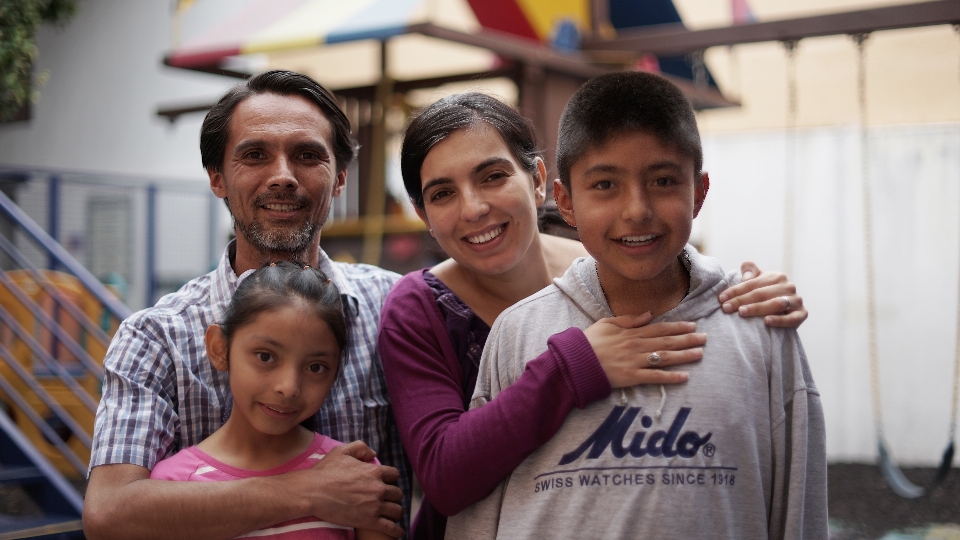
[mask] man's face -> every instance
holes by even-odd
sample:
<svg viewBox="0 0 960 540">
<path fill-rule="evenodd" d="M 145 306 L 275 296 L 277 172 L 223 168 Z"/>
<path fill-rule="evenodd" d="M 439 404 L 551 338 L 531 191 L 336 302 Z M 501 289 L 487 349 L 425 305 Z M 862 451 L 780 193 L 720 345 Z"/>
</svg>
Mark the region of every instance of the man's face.
<svg viewBox="0 0 960 540">
<path fill-rule="evenodd" d="M 693 218 L 698 214 L 710 182 L 705 174 L 698 183 L 695 179 L 693 159 L 683 154 L 674 145 L 665 145 L 654 134 L 638 131 L 614 135 L 602 144 L 591 148 L 570 168 L 570 191 L 557 182 L 555 186 L 558 207 L 568 223 L 576 226 L 585 249 L 598 261 L 598 270 L 615 279 L 637 282 L 652 280 L 671 270 L 690 235 Z"/>
<path fill-rule="evenodd" d="M 213 192 L 219 197 L 227 199 L 237 234 L 238 250 L 253 248 L 261 261 L 283 259 L 304 260 L 306 252 L 316 244 L 319 231 L 328 214 L 332 198 L 340 195 L 345 185 L 345 172 L 338 174 L 333 149 L 332 127 L 326 117 L 316 105 L 299 96 L 283 96 L 269 93 L 250 96 L 236 106 L 229 124 L 222 172 L 208 171 Z"/>
</svg>

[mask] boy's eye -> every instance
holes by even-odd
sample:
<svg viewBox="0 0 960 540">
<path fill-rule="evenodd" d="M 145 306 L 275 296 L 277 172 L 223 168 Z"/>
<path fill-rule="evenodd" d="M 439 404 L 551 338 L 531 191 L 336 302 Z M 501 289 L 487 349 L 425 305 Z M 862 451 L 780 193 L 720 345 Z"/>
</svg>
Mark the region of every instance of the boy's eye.
<svg viewBox="0 0 960 540">
<path fill-rule="evenodd" d="M 656 185 L 660 187 L 665 187 L 670 185 L 673 183 L 673 179 L 669 177 L 661 177 L 656 180 Z"/>
<path fill-rule="evenodd" d="M 607 180 L 603 180 L 596 183 L 594 185 L 595 188 L 601 190 L 607 190 L 611 188 L 612 186 L 612 182 Z"/>
<path fill-rule="evenodd" d="M 256 355 L 257 359 L 264 363 L 267 363 L 272 361 L 273 359 L 271 354 L 264 352 L 257 352 Z"/>
</svg>

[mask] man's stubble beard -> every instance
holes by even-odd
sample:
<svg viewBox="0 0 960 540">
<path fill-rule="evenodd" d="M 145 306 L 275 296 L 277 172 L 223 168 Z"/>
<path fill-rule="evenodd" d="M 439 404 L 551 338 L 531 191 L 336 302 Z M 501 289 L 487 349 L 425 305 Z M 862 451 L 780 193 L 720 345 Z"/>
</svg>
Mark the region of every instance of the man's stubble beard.
<svg viewBox="0 0 960 540">
<path fill-rule="evenodd" d="M 231 210 L 236 233 L 243 236 L 252 247 L 257 250 L 263 261 L 283 260 L 304 261 L 306 253 L 311 246 L 317 242 L 317 237 L 325 220 L 315 221 L 306 221 L 293 227 L 279 227 L 268 229 L 262 220 L 255 218 L 248 222 L 238 220 Z"/>
</svg>

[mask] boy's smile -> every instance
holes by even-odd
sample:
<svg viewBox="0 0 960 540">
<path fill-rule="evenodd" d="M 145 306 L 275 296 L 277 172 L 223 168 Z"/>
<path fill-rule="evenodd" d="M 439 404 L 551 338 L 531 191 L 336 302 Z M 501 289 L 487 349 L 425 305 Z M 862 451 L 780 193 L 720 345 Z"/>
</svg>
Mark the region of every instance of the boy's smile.
<svg viewBox="0 0 960 540">
<path fill-rule="evenodd" d="M 663 144 L 658 136 L 645 131 L 632 131 L 613 135 L 603 143 L 590 148 L 570 169 L 570 192 L 557 181 L 555 190 L 558 206 L 565 219 L 577 228 L 585 248 L 597 261 L 598 273 L 608 297 L 632 291 L 654 296 L 672 295 L 678 290 L 685 291 L 685 276 L 677 258 L 689 238 L 693 220 L 702 205 L 710 181 L 705 175 L 696 183 L 693 159 L 680 152 L 675 146 Z"/>
</svg>

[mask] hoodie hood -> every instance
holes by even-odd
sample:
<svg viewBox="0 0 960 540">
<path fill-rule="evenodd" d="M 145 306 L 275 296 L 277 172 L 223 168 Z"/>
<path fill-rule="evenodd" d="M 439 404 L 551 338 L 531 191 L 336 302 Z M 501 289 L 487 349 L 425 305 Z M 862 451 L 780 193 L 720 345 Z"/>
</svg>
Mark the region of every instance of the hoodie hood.
<svg viewBox="0 0 960 540">
<path fill-rule="evenodd" d="M 721 308 L 718 296 L 723 290 L 740 282 L 740 276 L 735 271 L 725 274 L 716 259 L 699 254 L 693 246 L 687 244 L 680 256 L 681 260 L 690 273 L 690 291 L 678 305 L 653 321 L 693 321 L 707 316 Z M 600 285 L 596 269 L 596 260 L 592 257 L 584 257 L 576 260 L 562 277 L 554 279 L 554 284 L 594 321 L 613 315 Z"/>
</svg>

